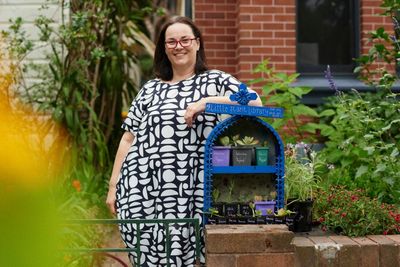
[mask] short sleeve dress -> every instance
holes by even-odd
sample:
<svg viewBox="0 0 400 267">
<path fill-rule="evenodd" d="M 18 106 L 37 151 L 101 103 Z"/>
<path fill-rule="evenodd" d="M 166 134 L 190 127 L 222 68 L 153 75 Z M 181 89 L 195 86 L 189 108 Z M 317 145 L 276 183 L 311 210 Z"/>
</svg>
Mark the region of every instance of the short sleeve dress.
<svg viewBox="0 0 400 267">
<path fill-rule="evenodd" d="M 216 70 L 210 70 L 174 84 L 169 84 L 157 79 L 148 81 L 142 88 L 132 103 L 127 117 L 122 126 L 124 130 L 131 132 L 136 136 L 122 165 L 117 186 L 117 213 L 119 219 L 155 219 L 198 218 L 201 223 L 203 206 L 204 151 L 206 139 L 218 120 L 218 115 L 201 113 L 191 128 L 187 126 L 184 119 L 185 110 L 189 104 L 196 102 L 202 98 L 212 96 L 227 96 L 238 91 L 239 81 L 229 74 Z M 141 251 L 140 260 L 140 266 L 166 266 L 165 231 L 162 224 L 140 225 L 140 247 Z M 180 223 L 169 228 L 171 240 L 171 249 L 170 266 L 182 266 L 189 267 L 195 265 L 195 236 L 193 227 Z M 121 224 L 120 229 L 122 237 L 127 247 L 134 248 L 136 244 L 136 225 L 126 224 Z M 204 243 L 202 240 L 202 249 L 201 262 L 204 262 Z M 130 261 L 136 260 L 136 253 L 130 253 Z"/>
</svg>

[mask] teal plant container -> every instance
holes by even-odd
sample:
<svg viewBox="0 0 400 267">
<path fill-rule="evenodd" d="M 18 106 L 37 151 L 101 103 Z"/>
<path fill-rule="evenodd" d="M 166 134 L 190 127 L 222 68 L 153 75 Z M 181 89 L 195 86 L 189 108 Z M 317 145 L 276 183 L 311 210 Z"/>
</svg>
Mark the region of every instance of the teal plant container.
<svg viewBox="0 0 400 267">
<path fill-rule="evenodd" d="M 269 149 L 268 147 L 256 147 L 256 165 L 260 166 L 264 166 L 268 165 L 268 161 Z"/>
</svg>

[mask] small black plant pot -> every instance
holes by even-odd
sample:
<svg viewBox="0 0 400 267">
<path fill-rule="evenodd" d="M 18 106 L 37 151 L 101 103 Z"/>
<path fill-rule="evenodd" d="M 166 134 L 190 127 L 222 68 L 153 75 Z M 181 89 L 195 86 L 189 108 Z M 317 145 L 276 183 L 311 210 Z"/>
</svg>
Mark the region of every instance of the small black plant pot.
<svg viewBox="0 0 400 267">
<path fill-rule="evenodd" d="M 296 212 L 296 216 L 294 218 L 293 227 L 293 231 L 296 232 L 308 232 L 312 230 L 312 212 L 313 200 L 301 201 L 290 202 L 290 200 L 288 200 L 289 203 L 287 207 L 290 211 Z"/>
<path fill-rule="evenodd" d="M 235 166 L 251 166 L 253 154 L 253 147 L 232 147 L 232 165 Z"/>
<path fill-rule="evenodd" d="M 210 216 L 208 219 L 208 224 L 217 224 L 218 222 L 218 218 L 214 216 Z"/>
<path fill-rule="evenodd" d="M 296 216 L 296 214 L 291 214 L 293 215 L 286 216 L 286 224 L 288 227 L 289 231 L 294 231 L 294 220 Z"/>
<path fill-rule="evenodd" d="M 246 217 L 254 215 L 253 214 L 253 212 L 249 204 L 245 203 L 240 203 L 239 206 L 239 214 Z"/>
<path fill-rule="evenodd" d="M 285 224 L 286 221 L 284 216 L 275 216 L 274 221 L 275 224 Z"/>
<path fill-rule="evenodd" d="M 237 224 L 238 222 L 238 218 L 235 216 L 231 217 L 228 217 L 227 220 L 227 224 Z"/>
<path fill-rule="evenodd" d="M 231 203 L 225 203 L 225 210 L 224 215 L 228 217 L 233 217 L 237 215 L 239 210 L 239 203 L 235 202 Z"/>
<path fill-rule="evenodd" d="M 275 224 L 275 216 L 273 215 L 267 215 L 266 217 L 265 215 L 266 223 L 269 224 Z"/>
<path fill-rule="evenodd" d="M 256 217 L 256 223 L 259 224 L 266 224 L 266 216 L 260 216 Z"/>
<path fill-rule="evenodd" d="M 214 208 L 218 213 L 218 215 L 223 216 L 225 213 L 224 209 L 225 203 L 221 202 L 216 202 L 218 203 L 214 203 L 212 204 L 212 208 Z"/>
<path fill-rule="evenodd" d="M 247 224 L 248 222 L 247 218 L 242 216 L 238 216 L 237 219 L 237 224 Z"/>
<path fill-rule="evenodd" d="M 257 224 L 257 222 L 256 217 L 250 216 L 248 216 L 247 219 L 247 223 L 250 224 Z"/>
<path fill-rule="evenodd" d="M 228 222 L 227 218 L 222 216 L 223 217 L 217 217 L 217 224 L 227 224 Z"/>
</svg>

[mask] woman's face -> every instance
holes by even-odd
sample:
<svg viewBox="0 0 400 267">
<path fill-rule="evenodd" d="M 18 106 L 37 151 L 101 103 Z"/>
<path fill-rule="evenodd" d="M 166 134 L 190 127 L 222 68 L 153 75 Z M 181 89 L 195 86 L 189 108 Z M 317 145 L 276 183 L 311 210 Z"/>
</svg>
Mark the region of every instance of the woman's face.
<svg viewBox="0 0 400 267">
<path fill-rule="evenodd" d="M 181 69 L 194 70 L 195 65 L 196 61 L 196 54 L 200 47 L 200 42 L 194 35 L 190 26 L 182 23 L 175 23 L 168 27 L 165 33 L 165 48 L 166 54 L 168 58 L 171 63 L 173 70 Z"/>
</svg>

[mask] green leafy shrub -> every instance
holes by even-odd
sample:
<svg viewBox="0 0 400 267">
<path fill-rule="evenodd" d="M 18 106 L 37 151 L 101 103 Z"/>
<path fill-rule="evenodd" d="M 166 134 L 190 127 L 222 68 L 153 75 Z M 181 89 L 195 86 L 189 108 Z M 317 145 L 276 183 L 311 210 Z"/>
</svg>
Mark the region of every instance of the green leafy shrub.
<svg viewBox="0 0 400 267">
<path fill-rule="evenodd" d="M 359 189 L 353 190 L 349 190 L 342 186 L 330 187 L 329 190 L 320 190 L 314 203 L 314 213 L 319 219 L 323 230 L 330 230 L 337 233 L 353 237 L 377 234 L 400 234 L 400 215 L 399 211 L 394 205 L 382 204 L 376 198 L 370 199 L 363 190 Z"/>
<path fill-rule="evenodd" d="M 382 202 L 391 203 L 399 203 L 400 195 L 400 163 L 398 159 L 400 143 L 396 140 L 400 140 L 400 103 L 397 99 L 398 95 L 381 92 L 372 94 L 361 95 L 357 93 L 351 94 L 341 94 L 328 105 L 324 112 L 332 115 L 324 117 L 326 125 L 321 132 L 327 139 L 325 148 L 320 154 L 322 159 L 333 166 L 333 169 L 326 169 L 325 178 L 325 183 L 345 185 L 352 189 L 359 188 L 366 190 L 369 196 L 376 197 Z"/>
<path fill-rule="evenodd" d="M 313 89 L 309 87 L 299 86 L 291 86 L 295 81 L 299 75 L 297 73 L 289 75 L 276 72 L 275 69 L 269 66 L 269 60 L 265 60 L 255 68 L 254 72 L 262 74 L 263 78 L 256 79 L 250 82 L 253 83 L 261 83 L 262 85 L 263 94 L 261 98 L 264 104 L 269 105 L 275 105 L 284 108 L 284 115 L 283 119 L 264 119 L 269 123 L 277 130 L 279 131 L 286 143 L 294 143 L 298 140 L 305 141 L 311 141 L 316 139 L 315 135 L 316 131 L 319 127 L 317 123 L 301 121 L 303 117 L 318 118 L 318 113 L 313 109 L 305 105 L 300 102 L 301 98 Z M 283 130 L 284 126 L 291 126 L 288 128 L 295 132 L 289 132 L 287 129 Z"/>
</svg>

